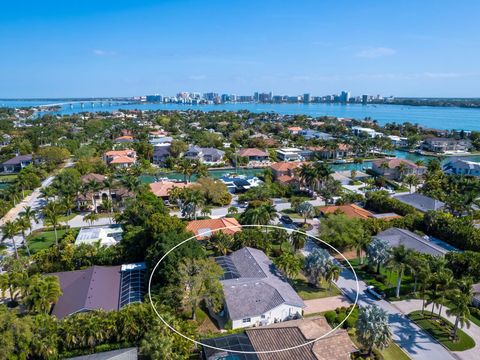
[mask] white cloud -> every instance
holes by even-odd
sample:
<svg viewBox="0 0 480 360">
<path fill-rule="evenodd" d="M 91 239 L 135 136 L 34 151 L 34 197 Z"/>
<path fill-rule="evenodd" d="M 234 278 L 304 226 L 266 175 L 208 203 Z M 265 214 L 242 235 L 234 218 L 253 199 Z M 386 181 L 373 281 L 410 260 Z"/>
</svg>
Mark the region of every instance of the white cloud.
<svg viewBox="0 0 480 360">
<path fill-rule="evenodd" d="M 394 49 L 386 47 L 376 47 L 374 48 L 367 48 L 362 50 L 355 53 L 355 57 L 364 58 L 376 58 L 395 55 L 396 51 Z"/>
</svg>

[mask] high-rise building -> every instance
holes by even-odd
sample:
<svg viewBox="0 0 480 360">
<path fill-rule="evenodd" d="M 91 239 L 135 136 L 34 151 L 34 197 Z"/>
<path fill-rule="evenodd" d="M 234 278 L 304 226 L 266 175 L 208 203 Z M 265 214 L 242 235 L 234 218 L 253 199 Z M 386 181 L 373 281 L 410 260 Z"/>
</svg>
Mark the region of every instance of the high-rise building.
<svg viewBox="0 0 480 360">
<path fill-rule="evenodd" d="M 259 93 L 257 92 L 255 92 L 253 97 L 254 101 L 258 102 L 259 100 Z"/>
<path fill-rule="evenodd" d="M 217 97 L 218 99 L 218 93 L 210 92 L 209 93 L 205 93 L 203 97 L 204 97 L 205 100 L 210 101 L 214 101 Z"/>
<path fill-rule="evenodd" d="M 362 104 L 365 105 L 368 103 L 368 95 L 362 95 Z"/>
<path fill-rule="evenodd" d="M 163 100 L 161 95 L 155 94 L 153 95 L 146 95 L 146 101 L 149 102 L 162 102 Z"/>
<path fill-rule="evenodd" d="M 309 93 L 305 93 L 303 96 L 303 102 L 306 103 L 310 103 L 311 101 L 311 97 Z"/>
<path fill-rule="evenodd" d="M 340 95 L 339 100 L 340 102 L 345 103 L 349 102 L 350 96 L 351 96 L 350 92 L 346 91 L 342 91 Z"/>
</svg>

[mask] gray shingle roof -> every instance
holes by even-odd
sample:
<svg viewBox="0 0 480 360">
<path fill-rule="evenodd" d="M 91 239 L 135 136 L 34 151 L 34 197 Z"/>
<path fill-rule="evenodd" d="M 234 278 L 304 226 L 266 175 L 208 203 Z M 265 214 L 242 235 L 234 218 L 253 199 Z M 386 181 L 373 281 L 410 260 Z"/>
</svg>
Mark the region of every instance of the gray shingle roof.
<svg viewBox="0 0 480 360">
<path fill-rule="evenodd" d="M 305 306 L 302 300 L 283 276 L 279 274 L 272 262 L 262 251 L 253 248 L 245 247 L 235 252 L 228 256 L 231 261 L 227 270 L 232 274 L 238 274 L 227 280 L 222 280 L 222 284 L 224 288 L 225 298 L 230 317 L 234 320 L 241 319 L 247 317 L 258 316 L 283 304 L 301 307 Z M 218 261 L 221 265 L 226 263 L 226 261 Z M 232 272 L 232 265 L 236 268 Z"/>
<path fill-rule="evenodd" d="M 416 234 L 404 229 L 396 228 L 390 228 L 374 236 L 379 239 L 387 241 L 391 247 L 397 247 L 402 245 L 409 249 L 414 250 L 418 252 L 435 256 L 444 256 L 448 251 L 448 250 L 432 242 L 421 237 Z"/>
<path fill-rule="evenodd" d="M 5 165 L 18 165 L 23 162 L 28 161 L 32 161 L 32 157 L 33 158 L 31 154 L 26 154 L 28 155 L 19 155 L 12 158 L 8 160 L 3 163 Z"/>
<path fill-rule="evenodd" d="M 438 210 L 442 209 L 446 204 L 440 201 L 418 193 L 413 193 L 411 194 L 406 194 L 395 196 L 396 199 L 404 203 L 409 205 L 422 212 L 426 212 L 432 210 Z"/>
</svg>

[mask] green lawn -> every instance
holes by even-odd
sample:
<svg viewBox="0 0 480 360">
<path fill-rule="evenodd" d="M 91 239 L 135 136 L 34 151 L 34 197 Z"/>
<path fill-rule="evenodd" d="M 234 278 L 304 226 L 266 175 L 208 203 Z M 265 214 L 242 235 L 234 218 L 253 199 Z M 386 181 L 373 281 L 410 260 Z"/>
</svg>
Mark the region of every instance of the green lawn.
<svg viewBox="0 0 480 360">
<path fill-rule="evenodd" d="M 421 311 L 416 311 L 409 314 L 408 317 L 443 345 L 452 351 L 462 351 L 470 349 L 475 346 L 475 341 L 463 331 L 459 329 L 457 333 L 458 339 L 454 341 L 450 336 L 453 326 L 450 322 L 443 318 L 430 318 L 430 314 L 427 312 L 423 315 Z"/>
<path fill-rule="evenodd" d="M 398 300 L 395 296 L 396 287 L 398 275 L 396 271 L 383 268 L 380 269 L 380 275 L 376 273 L 376 269 L 372 269 L 367 266 L 368 260 L 364 258 L 364 265 L 362 266 L 359 259 L 351 259 L 349 261 L 354 269 L 358 277 L 363 280 L 369 285 L 375 286 L 378 290 L 385 293 L 387 299 Z M 400 298 L 409 298 L 413 297 L 411 293 L 413 292 L 414 280 L 410 274 L 404 274 L 400 290 Z"/>
<path fill-rule="evenodd" d="M 410 358 L 396 343 L 392 341 L 390 345 L 380 353 L 382 354 L 384 360 L 410 360 Z"/>
<path fill-rule="evenodd" d="M 55 243 L 55 235 L 54 231 L 47 231 L 43 232 L 34 233 L 26 238 L 27 240 L 31 254 L 33 254 L 39 251 L 49 247 Z M 57 230 L 58 240 L 70 229 L 63 229 L 61 230 Z"/>
<path fill-rule="evenodd" d="M 294 209 L 290 208 L 291 209 L 286 209 L 279 212 L 282 214 L 288 215 L 290 218 L 299 220 L 303 220 L 303 217 L 297 213 Z"/>
<path fill-rule="evenodd" d="M 303 274 L 299 274 L 296 279 L 290 281 L 300 297 L 304 300 L 309 300 L 323 298 L 333 296 L 340 295 L 341 293 L 336 286 L 332 285 L 330 290 L 328 284 L 322 283 L 320 288 L 314 287 L 309 284 Z"/>
<path fill-rule="evenodd" d="M 480 327 L 480 318 L 479 316 L 475 316 L 472 312 L 469 318 L 470 321 Z"/>
</svg>

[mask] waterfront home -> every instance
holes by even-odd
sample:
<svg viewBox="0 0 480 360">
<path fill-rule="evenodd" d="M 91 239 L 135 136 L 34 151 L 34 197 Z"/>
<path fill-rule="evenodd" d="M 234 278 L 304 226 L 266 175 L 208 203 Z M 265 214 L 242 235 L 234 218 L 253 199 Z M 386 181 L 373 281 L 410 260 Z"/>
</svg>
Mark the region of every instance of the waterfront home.
<svg viewBox="0 0 480 360">
<path fill-rule="evenodd" d="M 115 311 L 120 309 L 129 304 L 142 301 L 144 292 L 144 276 L 146 267 L 144 263 L 135 263 L 116 266 L 94 266 L 81 270 L 52 273 L 47 275 L 58 277 L 62 294 L 53 307 L 51 314 L 59 319 L 61 319 L 76 313 L 96 310 Z"/>
<path fill-rule="evenodd" d="M 476 162 L 459 159 L 455 159 L 444 165 L 443 170 L 446 174 L 464 175 L 469 176 L 476 176 L 476 177 L 480 176 L 480 162 Z"/>
<path fill-rule="evenodd" d="M 367 137 L 371 138 L 382 137 L 385 135 L 371 128 L 362 127 L 358 126 L 355 126 L 351 128 L 353 135 L 360 137 Z"/>
<path fill-rule="evenodd" d="M 261 327 L 246 329 L 244 333 L 240 333 L 214 338 L 205 339 L 201 342 L 216 348 L 225 349 L 222 351 L 208 347 L 202 347 L 202 360 L 240 359 L 245 360 L 287 360 L 291 359 L 314 360 L 350 360 L 351 354 L 358 351 L 345 329 L 338 329 L 327 335 L 332 329 L 323 316 L 318 315 L 312 317 L 284 322 Z M 257 352 L 277 350 L 293 347 L 297 348 L 287 351 L 272 353 L 259 353 Z M 237 353 L 232 351 L 242 351 L 251 353 Z M 307 342 L 312 342 L 304 346 Z"/>
<path fill-rule="evenodd" d="M 170 145 L 166 146 L 158 146 L 154 147 L 153 157 L 152 159 L 152 163 L 160 166 L 164 164 L 168 157 L 170 157 L 170 149 L 171 149 Z"/>
<path fill-rule="evenodd" d="M 444 138 L 436 137 L 432 137 L 424 140 L 421 146 L 422 149 L 428 151 L 438 153 L 461 153 L 468 152 L 472 145 L 470 140 L 464 139 Z"/>
<path fill-rule="evenodd" d="M 270 168 L 272 171 L 274 179 L 279 182 L 287 184 L 298 180 L 296 174 L 296 170 L 305 162 L 276 162 L 271 165 Z"/>
<path fill-rule="evenodd" d="M 352 146 L 344 143 L 340 143 L 335 146 L 316 146 L 308 147 L 308 149 L 314 153 L 318 157 L 322 159 L 332 159 L 334 160 L 339 159 L 343 159 L 354 156 L 354 154 Z"/>
<path fill-rule="evenodd" d="M 384 220 L 390 220 L 402 217 L 394 213 L 375 214 L 357 205 L 353 204 L 348 204 L 346 205 L 342 205 L 334 206 L 336 205 L 318 207 L 318 209 L 323 216 L 326 216 L 332 214 L 343 214 L 349 218 L 363 219 L 374 218 L 380 218 Z"/>
<path fill-rule="evenodd" d="M 269 159 L 269 154 L 266 152 L 262 150 L 255 148 L 243 148 L 245 149 L 240 149 L 236 154 L 240 157 L 244 157 L 248 159 L 248 162 L 256 161 L 257 162 L 261 162 L 268 161 Z"/>
<path fill-rule="evenodd" d="M 416 251 L 420 253 L 435 256 L 444 256 L 450 251 L 456 251 L 456 249 L 438 240 L 431 239 L 427 236 L 422 237 L 408 230 L 394 227 L 377 234 L 374 238 L 385 241 L 393 248 L 398 247 L 403 245 L 405 248 Z"/>
<path fill-rule="evenodd" d="M 161 147 L 169 147 L 171 144 L 173 140 L 173 138 L 171 137 L 156 137 L 158 138 L 153 138 L 149 140 L 149 142 L 154 148 Z"/>
<path fill-rule="evenodd" d="M 445 203 L 436 199 L 417 193 L 411 193 L 413 194 L 408 194 L 394 195 L 393 197 L 399 201 L 405 204 L 409 205 L 413 207 L 417 210 L 421 212 L 425 213 L 429 211 L 435 211 L 443 209 L 445 207 Z"/>
<path fill-rule="evenodd" d="M 122 238 L 123 231 L 121 226 L 115 224 L 113 225 L 107 225 L 99 226 L 85 227 L 81 228 L 77 236 L 75 241 L 75 245 L 86 244 L 94 244 L 99 242 L 101 246 L 109 246 L 116 245 Z"/>
<path fill-rule="evenodd" d="M 4 173 L 15 173 L 19 172 L 24 168 L 34 162 L 33 157 L 30 153 L 25 155 L 17 155 L 14 157 L 6 161 L 2 164 Z"/>
<path fill-rule="evenodd" d="M 393 146 L 397 148 L 407 148 L 409 144 L 408 143 L 408 138 L 404 137 L 397 136 L 393 135 L 390 135 L 386 136 L 390 139 L 392 146 Z"/>
<path fill-rule="evenodd" d="M 117 167 L 129 167 L 136 163 L 137 157 L 136 152 L 131 149 L 127 149 L 123 150 L 112 150 L 105 153 L 104 157 L 104 161 L 109 165 Z"/>
<path fill-rule="evenodd" d="M 167 131 L 163 130 L 157 130 L 149 132 L 149 139 L 159 138 L 168 136 L 170 134 Z"/>
<path fill-rule="evenodd" d="M 372 164 L 372 171 L 376 174 L 392 180 L 401 181 L 405 175 L 415 175 L 419 177 L 423 176 L 428 169 L 424 166 L 417 165 L 409 160 L 403 159 L 393 158 L 395 159 L 383 159 L 375 160 Z"/>
<path fill-rule="evenodd" d="M 281 161 L 304 161 L 305 159 L 309 159 L 312 155 L 312 151 L 307 149 L 291 148 L 282 148 L 277 150 L 276 149 L 277 158 Z"/>
<path fill-rule="evenodd" d="M 317 139 L 326 141 L 335 139 L 334 137 L 327 133 L 322 132 L 315 130 L 307 129 L 303 129 L 305 130 L 301 130 L 298 134 L 304 137 L 305 140 Z"/>
<path fill-rule="evenodd" d="M 194 183 L 175 182 L 167 180 L 162 180 L 162 181 L 150 183 L 149 185 L 150 189 L 151 192 L 158 197 L 162 198 L 164 200 L 169 200 L 170 192 L 172 189 L 177 188 L 184 188 L 192 186 Z"/>
<path fill-rule="evenodd" d="M 225 175 L 218 179 L 226 185 L 229 192 L 234 193 L 243 192 L 264 183 L 259 178 L 254 176 L 236 175 Z"/>
<path fill-rule="evenodd" d="M 242 229 L 238 221 L 234 218 L 219 218 L 217 219 L 209 219 L 197 220 L 189 221 L 186 228 L 188 232 L 189 231 L 195 234 L 197 240 L 203 240 L 210 237 L 210 236 L 219 231 L 225 234 L 233 235 L 237 232 L 241 231 Z"/>
<path fill-rule="evenodd" d="M 225 300 L 223 315 L 231 321 L 232 329 L 244 328 L 254 326 L 263 326 L 279 322 L 291 320 L 301 317 L 305 304 L 289 283 L 278 271 L 270 259 L 261 250 L 245 247 L 226 256 L 217 257 L 216 261 L 222 268 L 224 272 L 221 282 L 224 290 Z"/>
<path fill-rule="evenodd" d="M 218 164 L 222 162 L 225 152 L 221 150 L 214 148 L 203 148 L 198 146 L 190 145 L 189 149 L 186 152 L 184 156 L 186 159 L 197 160 L 203 163 L 212 164 Z"/>
</svg>

